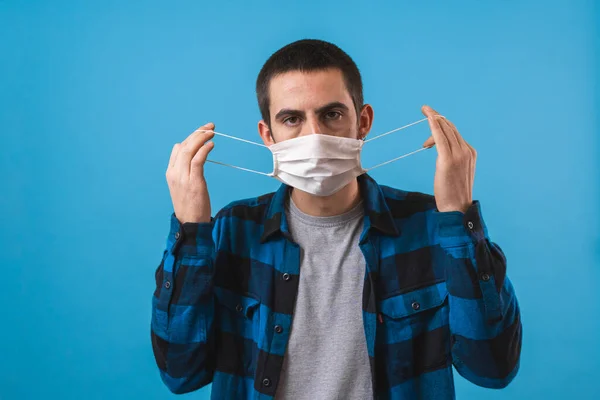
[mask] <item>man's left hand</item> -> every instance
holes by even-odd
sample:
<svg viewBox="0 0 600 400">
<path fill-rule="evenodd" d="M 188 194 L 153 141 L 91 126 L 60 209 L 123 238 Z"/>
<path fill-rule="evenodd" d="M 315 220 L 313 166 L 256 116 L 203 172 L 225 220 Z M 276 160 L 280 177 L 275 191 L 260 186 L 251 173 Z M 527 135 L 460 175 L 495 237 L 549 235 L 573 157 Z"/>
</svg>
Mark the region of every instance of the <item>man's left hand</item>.
<svg viewBox="0 0 600 400">
<path fill-rule="evenodd" d="M 432 135 L 422 146 L 431 147 L 435 144 L 438 153 L 434 183 L 434 194 L 438 211 L 442 212 L 457 211 L 465 213 L 472 203 L 472 191 L 477 153 L 462 137 L 452 122 L 428 106 L 422 106 L 422 112 L 428 119 Z"/>
</svg>

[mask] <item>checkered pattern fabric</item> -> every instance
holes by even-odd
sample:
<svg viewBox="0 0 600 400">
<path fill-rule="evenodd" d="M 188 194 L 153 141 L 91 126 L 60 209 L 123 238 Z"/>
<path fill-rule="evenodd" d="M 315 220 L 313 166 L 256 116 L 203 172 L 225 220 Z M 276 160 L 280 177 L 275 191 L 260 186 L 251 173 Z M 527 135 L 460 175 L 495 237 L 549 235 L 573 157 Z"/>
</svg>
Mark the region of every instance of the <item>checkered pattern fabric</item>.
<svg viewBox="0 0 600 400">
<path fill-rule="evenodd" d="M 506 259 L 499 246 L 490 241 L 477 200 L 466 212 L 438 212 L 433 196 L 380 186 L 367 174 L 358 178 L 365 209 L 363 229 L 359 245 L 367 264 L 362 296 L 364 329 L 372 374 L 375 399 L 454 399 L 453 368 L 472 383 L 489 388 L 502 388 L 512 380 L 518 371 L 522 336 L 519 307 L 512 284 L 506 275 Z M 212 382 L 212 399 L 272 399 L 276 391 L 291 327 L 300 271 L 300 249 L 291 239 L 283 206 L 291 188 L 283 184 L 278 191 L 256 198 L 234 202 L 221 210 L 209 224 L 180 224 L 174 214 L 162 261 L 156 272 L 156 285 L 152 305 L 151 337 L 155 357 L 163 382 L 174 393 L 188 393 Z M 306 382 L 306 390 L 311 391 L 311 382 Z"/>
</svg>

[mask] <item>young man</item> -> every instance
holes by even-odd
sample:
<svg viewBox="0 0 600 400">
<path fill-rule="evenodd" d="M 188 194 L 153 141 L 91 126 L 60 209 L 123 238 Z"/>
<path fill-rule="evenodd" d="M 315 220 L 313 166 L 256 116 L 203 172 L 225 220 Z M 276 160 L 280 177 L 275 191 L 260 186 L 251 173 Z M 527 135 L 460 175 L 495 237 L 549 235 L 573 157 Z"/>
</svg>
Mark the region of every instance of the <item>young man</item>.
<svg viewBox="0 0 600 400">
<path fill-rule="evenodd" d="M 453 366 L 465 379 L 488 388 L 504 388 L 518 372 L 522 333 L 518 303 L 506 272 L 506 260 L 500 248 L 490 241 L 478 202 L 471 200 L 476 154 L 452 123 L 427 106 L 422 108 L 433 134 L 423 146 L 435 145 L 438 153 L 433 196 L 378 185 L 356 165 L 358 143 L 369 133 L 373 120 L 373 107 L 363 103 L 361 74 L 349 56 L 333 44 L 314 40 L 303 40 L 288 45 L 271 56 L 258 75 L 257 92 L 262 119 L 257 126 L 262 140 L 277 155 L 282 185 L 277 192 L 232 203 L 212 217 L 207 185 L 202 174 L 216 126 L 209 122 L 173 148 L 166 175 L 174 207 L 166 249 L 156 273 L 156 288 L 153 299 L 152 345 L 162 379 L 173 393 L 188 393 L 212 382 L 212 399 L 448 399 L 454 398 Z"/>
</svg>

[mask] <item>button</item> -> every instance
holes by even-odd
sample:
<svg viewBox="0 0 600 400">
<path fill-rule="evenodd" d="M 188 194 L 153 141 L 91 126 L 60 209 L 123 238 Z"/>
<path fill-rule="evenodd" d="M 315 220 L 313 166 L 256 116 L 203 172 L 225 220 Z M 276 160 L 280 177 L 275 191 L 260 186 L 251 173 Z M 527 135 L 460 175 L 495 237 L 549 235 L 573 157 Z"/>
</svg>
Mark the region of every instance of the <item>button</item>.
<svg viewBox="0 0 600 400">
<path fill-rule="evenodd" d="M 262 384 L 267 387 L 271 385 L 271 383 L 270 379 L 266 378 L 264 380 L 263 378 Z"/>
<path fill-rule="evenodd" d="M 290 274 L 286 273 L 283 274 L 283 278 L 285 281 L 289 281 L 291 278 Z"/>
<path fill-rule="evenodd" d="M 474 225 L 470 220 L 467 224 L 469 229 L 472 230 L 474 226 Z"/>
<path fill-rule="evenodd" d="M 283 328 L 279 325 L 275 325 L 274 329 L 276 333 L 280 334 L 281 333 L 283 332 Z"/>
<path fill-rule="evenodd" d="M 415 311 L 420 309 L 420 305 L 419 303 L 415 301 L 416 302 L 413 302 L 411 306 L 412 306 L 413 310 L 415 310 Z"/>
<path fill-rule="evenodd" d="M 170 281 L 166 281 L 164 285 L 165 288 L 168 289 L 172 286 L 171 285 Z"/>
<path fill-rule="evenodd" d="M 236 305 L 236 311 L 238 312 L 242 312 L 243 310 L 243 308 L 241 304 L 237 304 L 239 305 Z"/>
<path fill-rule="evenodd" d="M 180 238 L 180 232 L 176 232 L 175 234 L 175 238 L 176 240 Z"/>
<path fill-rule="evenodd" d="M 481 275 L 481 279 L 486 282 L 490 280 L 490 275 L 486 273 L 484 273 Z"/>
</svg>

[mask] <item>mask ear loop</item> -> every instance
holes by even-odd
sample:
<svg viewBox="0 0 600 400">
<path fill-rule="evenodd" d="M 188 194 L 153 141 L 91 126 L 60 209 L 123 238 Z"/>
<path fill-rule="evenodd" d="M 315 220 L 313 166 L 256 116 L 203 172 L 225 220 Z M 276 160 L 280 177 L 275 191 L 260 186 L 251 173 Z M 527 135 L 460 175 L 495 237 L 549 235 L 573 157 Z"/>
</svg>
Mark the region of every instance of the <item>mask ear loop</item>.
<svg viewBox="0 0 600 400">
<path fill-rule="evenodd" d="M 270 177 L 274 175 L 274 172 L 270 173 L 266 173 L 225 163 L 207 159 L 206 161 L 212 163 L 237 169 Z M 428 118 L 425 118 L 376 136 L 366 140 L 363 139 L 363 144 L 401 130 L 428 120 Z M 432 147 L 425 147 L 376 165 L 367 169 L 364 169 L 365 172 L 370 171 L 381 166 L 391 163 L 414 154 L 424 150 L 430 149 Z M 268 147 L 263 144 L 217 132 L 209 130 L 202 130 L 199 132 L 212 132 L 216 135 L 251 144 L 262 147 Z"/>
<path fill-rule="evenodd" d="M 422 151 L 429 149 L 434 146 L 424 147 L 403 155 L 376 165 L 369 168 L 365 169 L 367 172 L 382 166 L 396 161 Z M 366 143 L 373 140 L 377 139 L 395 132 L 399 131 L 428 120 L 428 118 L 424 118 L 422 119 L 406 125 L 381 134 L 369 139 L 364 141 Z"/>
<path fill-rule="evenodd" d="M 428 120 L 428 118 L 425 118 L 409 124 L 392 130 L 376 136 L 372 138 L 363 141 L 366 143 L 371 141 L 382 137 L 398 131 L 423 122 Z"/>
<path fill-rule="evenodd" d="M 430 149 L 432 146 L 430 147 L 424 147 L 411 152 L 395 158 L 376 165 L 366 169 L 366 171 L 370 171 L 381 166 L 394 162 L 401 159 L 422 151 Z"/>
<path fill-rule="evenodd" d="M 262 147 L 267 147 L 266 145 L 248 140 L 236 137 L 221 133 L 213 131 L 207 130 L 202 130 L 199 132 L 212 132 L 216 135 L 229 138 L 251 144 Z"/>
<path fill-rule="evenodd" d="M 213 160 L 207 159 L 206 161 L 208 162 L 241 170 L 266 176 L 273 176 L 273 173 L 267 173 L 250 169 L 237 166 Z M 232 139 L 251 144 L 262 147 L 268 147 L 263 144 L 236 137 L 221 133 L 209 130 L 202 130 L 199 132 L 212 132 L 216 135 Z"/>
</svg>

